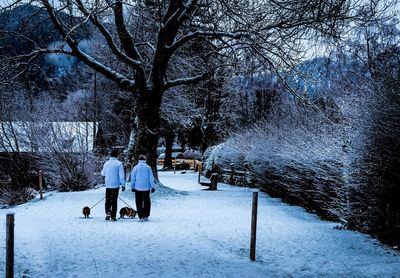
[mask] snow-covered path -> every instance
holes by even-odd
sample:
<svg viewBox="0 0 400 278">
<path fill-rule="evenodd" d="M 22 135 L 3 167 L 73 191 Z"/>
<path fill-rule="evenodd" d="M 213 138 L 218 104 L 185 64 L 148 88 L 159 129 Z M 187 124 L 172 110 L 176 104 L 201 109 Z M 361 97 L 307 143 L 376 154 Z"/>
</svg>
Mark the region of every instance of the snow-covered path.
<svg viewBox="0 0 400 278">
<path fill-rule="evenodd" d="M 90 219 L 82 219 L 81 208 L 85 205 L 92 205 L 104 196 L 104 188 L 84 192 L 66 193 L 55 193 L 42 201 L 35 201 L 7 210 L 0 210 L 0 229 L 5 232 L 5 214 L 9 211 L 16 212 L 15 240 L 17 277 L 288 277 L 400 277 L 400 255 L 381 246 L 376 241 L 358 233 L 333 229 L 335 223 L 323 221 L 296 206 L 289 206 L 264 194 L 260 193 L 257 244 L 257 262 L 251 262 L 248 258 L 249 248 L 251 209 L 251 190 L 219 184 L 219 192 L 205 191 L 196 184 L 197 176 L 192 173 L 184 174 L 162 173 L 159 177 L 164 184 L 177 190 L 161 188 L 152 196 L 152 213 L 150 222 L 143 223 L 135 219 L 120 220 L 116 223 L 104 221 L 103 203 L 94 208 Z M 4 276 L 5 244 L 5 233 L 0 231 L 0 276 Z M 133 205 L 132 192 L 124 192 L 121 198 Z M 119 208 L 125 205 L 120 201 Z"/>
</svg>

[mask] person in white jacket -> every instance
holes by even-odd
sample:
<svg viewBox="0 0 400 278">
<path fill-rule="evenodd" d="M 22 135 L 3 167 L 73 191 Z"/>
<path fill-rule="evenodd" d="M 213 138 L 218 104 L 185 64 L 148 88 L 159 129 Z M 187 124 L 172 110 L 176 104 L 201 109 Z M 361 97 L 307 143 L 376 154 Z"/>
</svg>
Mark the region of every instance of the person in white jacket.
<svg viewBox="0 0 400 278">
<path fill-rule="evenodd" d="M 106 194 L 105 207 L 106 216 L 106 220 L 110 220 L 116 221 L 117 206 L 117 202 L 119 190 L 120 186 L 122 186 L 122 191 L 126 190 L 125 189 L 125 172 L 122 163 L 117 159 L 118 155 L 118 150 L 114 149 L 111 152 L 111 156 L 109 160 L 104 163 L 101 175 L 105 177 Z"/>
<path fill-rule="evenodd" d="M 155 191 L 154 186 L 154 175 L 152 170 L 150 166 L 146 164 L 146 158 L 144 155 L 140 155 L 138 164 L 132 169 L 131 176 L 131 186 L 132 192 L 135 192 L 135 196 L 136 206 L 139 218 L 142 221 L 148 221 L 148 217 L 150 216 L 151 203 L 150 198 L 150 192 L 152 193 Z"/>
</svg>

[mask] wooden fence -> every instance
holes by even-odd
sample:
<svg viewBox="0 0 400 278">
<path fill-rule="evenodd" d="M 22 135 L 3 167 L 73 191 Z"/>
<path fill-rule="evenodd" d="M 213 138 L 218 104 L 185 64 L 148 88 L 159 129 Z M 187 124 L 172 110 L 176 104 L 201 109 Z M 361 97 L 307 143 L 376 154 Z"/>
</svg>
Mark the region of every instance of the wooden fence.
<svg viewBox="0 0 400 278">
<path fill-rule="evenodd" d="M 243 186 L 251 186 L 252 184 L 249 168 L 248 170 L 248 164 L 241 165 L 243 166 L 238 169 L 237 168 L 236 169 L 234 164 L 230 164 L 230 168 L 220 168 L 221 175 L 220 176 L 220 181 L 226 183 L 234 185 Z"/>
</svg>

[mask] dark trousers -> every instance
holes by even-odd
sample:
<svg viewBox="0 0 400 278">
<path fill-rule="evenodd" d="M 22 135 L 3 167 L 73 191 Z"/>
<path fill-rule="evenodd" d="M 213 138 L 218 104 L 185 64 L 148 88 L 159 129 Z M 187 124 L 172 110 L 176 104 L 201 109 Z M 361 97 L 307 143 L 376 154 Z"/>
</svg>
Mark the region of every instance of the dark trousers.
<svg viewBox="0 0 400 278">
<path fill-rule="evenodd" d="M 106 214 L 110 213 L 111 214 L 111 218 L 115 219 L 116 218 L 117 208 L 117 202 L 119 190 L 119 188 L 106 188 L 106 192 L 105 209 Z"/>
<path fill-rule="evenodd" d="M 145 218 L 150 216 L 151 203 L 150 200 L 150 190 L 146 191 L 141 191 L 135 190 L 135 197 L 137 212 L 140 219 Z"/>
</svg>

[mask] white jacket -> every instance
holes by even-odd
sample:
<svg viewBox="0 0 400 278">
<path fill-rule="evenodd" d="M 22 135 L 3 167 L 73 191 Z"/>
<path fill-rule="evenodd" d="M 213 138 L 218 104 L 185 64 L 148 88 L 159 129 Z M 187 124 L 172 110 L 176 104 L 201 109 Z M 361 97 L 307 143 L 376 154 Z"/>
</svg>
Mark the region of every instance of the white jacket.
<svg viewBox="0 0 400 278">
<path fill-rule="evenodd" d="M 151 167 L 146 164 L 145 160 L 139 160 L 138 164 L 132 169 L 131 176 L 131 188 L 140 191 L 147 191 L 154 187 L 154 176 Z"/>
<path fill-rule="evenodd" d="M 125 184 L 125 174 L 122 163 L 116 158 L 112 157 L 103 165 L 103 168 L 101 172 L 101 175 L 105 177 L 105 182 L 106 188 L 119 188 L 120 186 Z"/>
</svg>

